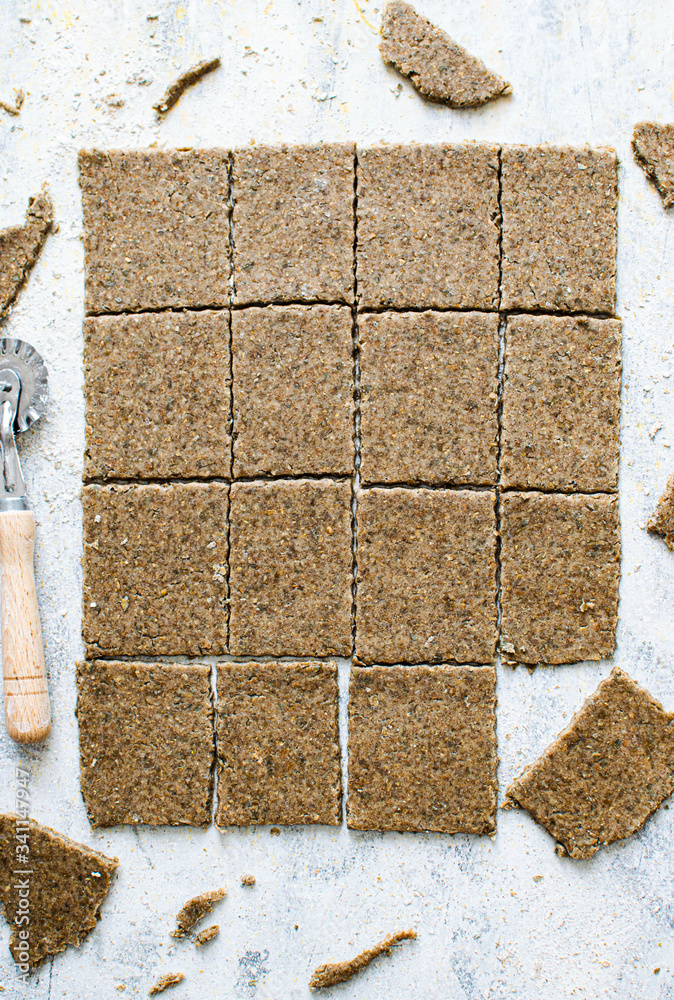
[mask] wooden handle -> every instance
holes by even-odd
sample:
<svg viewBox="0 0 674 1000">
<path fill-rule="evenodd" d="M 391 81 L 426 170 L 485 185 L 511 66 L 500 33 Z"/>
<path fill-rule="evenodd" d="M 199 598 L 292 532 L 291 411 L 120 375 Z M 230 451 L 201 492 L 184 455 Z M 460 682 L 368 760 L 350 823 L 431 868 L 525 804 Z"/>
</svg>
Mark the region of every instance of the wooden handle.
<svg viewBox="0 0 674 1000">
<path fill-rule="evenodd" d="M 2 628 L 2 651 L 6 729 L 11 738 L 20 743 L 36 743 L 46 738 L 50 731 L 50 711 L 44 654 L 37 602 L 33 564 L 35 525 L 32 511 L 0 511 L 0 597 Z"/>
</svg>

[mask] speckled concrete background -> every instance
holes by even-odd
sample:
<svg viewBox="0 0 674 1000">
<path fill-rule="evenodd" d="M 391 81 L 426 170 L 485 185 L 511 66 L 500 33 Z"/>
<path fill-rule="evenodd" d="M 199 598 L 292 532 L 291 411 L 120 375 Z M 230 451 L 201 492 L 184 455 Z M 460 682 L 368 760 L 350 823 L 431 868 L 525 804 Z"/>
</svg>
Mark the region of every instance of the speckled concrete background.
<svg viewBox="0 0 674 1000">
<path fill-rule="evenodd" d="M 0 97 L 8 100 L 19 85 L 28 96 L 18 119 L 0 113 L 0 227 L 21 222 L 29 196 L 48 181 L 61 231 L 52 236 L 3 332 L 32 342 L 47 359 L 53 391 L 48 413 L 20 445 L 38 525 L 37 577 L 55 713 L 54 733 L 44 748 L 21 751 L 0 733 L 0 808 L 13 808 L 13 771 L 19 759 L 31 764 L 33 816 L 121 860 L 120 871 L 99 926 L 79 950 L 70 949 L 23 986 L 7 950 L 8 927 L 0 922 L 0 979 L 7 997 L 98 998 L 143 997 L 157 974 L 181 969 L 187 978 L 171 997 L 307 999 L 309 972 L 324 960 L 346 958 L 395 929 L 414 925 L 420 937 L 330 994 L 342 997 L 438 1000 L 674 997 L 673 810 L 661 809 L 640 834 L 581 863 L 557 858 L 552 840 L 523 813 L 501 813 L 496 838 L 361 834 L 323 828 L 236 831 L 124 828 L 96 834 L 89 828 L 79 791 L 74 664 L 80 655 L 81 517 L 79 502 L 84 436 L 82 377 L 83 255 L 76 157 L 79 147 L 215 146 L 252 142 L 340 140 L 559 142 L 615 145 L 621 159 L 618 314 L 625 321 L 621 491 L 624 555 L 617 662 L 672 710 L 674 703 L 674 554 L 642 529 L 674 465 L 674 237 L 674 222 L 630 156 L 631 127 L 640 118 L 674 121 L 674 10 L 660 0 L 454 0 L 418 0 L 418 8 L 512 83 L 514 95 L 475 112 L 426 105 L 377 55 L 380 0 L 338 0 L 5 0 L 0 6 Z M 543 670 L 499 669 L 500 789 L 553 738 L 611 666 L 607 663 Z M 177 908 L 193 893 L 224 883 L 230 888 L 217 913 L 222 936 L 201 951 L 168 937 Z M 224 66 L 189 92 L 162 123 L 151 108 L 178 71 L 214 53 Z M 254 889 L 238 885 L 244 871 L 257 875 Z M 348 669 L 342 664 L 339 679 L 345 696 Z"/>
</svg>

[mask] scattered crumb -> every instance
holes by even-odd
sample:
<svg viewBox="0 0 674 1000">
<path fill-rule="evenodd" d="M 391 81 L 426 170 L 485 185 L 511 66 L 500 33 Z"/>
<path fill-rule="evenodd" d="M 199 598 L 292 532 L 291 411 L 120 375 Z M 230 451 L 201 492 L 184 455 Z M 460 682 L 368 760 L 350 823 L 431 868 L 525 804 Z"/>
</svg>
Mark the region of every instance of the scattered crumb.
<svg viewBox="0 0 674 1000">
<path fill-rule="evenodd" d="M 478 107 L 497 97 L 511 93 L 510 85 L 491 71 L 478 59 L 470 54 L 443 31 L 418 14 L 410 5 L 400 0 L 394 0 L 385 9 L 382 22 L 380 51 L 385 62 L 392 64 L 402 74 L 410 79 L 414 87 L 425 97 L 433 101 L 445 103 L 454 108 Z"/>
<path fill-rule="evenodd" d="M 244 886 L 252 886 L 256 884 L 255 876 L 249 874 L 241 876 L 241 884 Z"/>
<path fill-rule="evenodd" d="M 280 835 L 280 831 L 277 827 L 272 827 L 270 831 L 270 835 L 273 836 L 278 836 Z"/>
<path fill-rule="evenodd" d="M 186 903 L 177 914 L 177 926 L 171 936 L 177 938 L 184 937 L 202 918 L 213 910 L 214 904 L 226 896 L 226 888 L 221 888 L 203 893 L 193 898 Z"/>
<path fill-rule="evenodd" d="M 390 956 L 392 947 L 404 940 L 413 940 L 417 938 L 416 930 L 406 930 L 389 935 L 381 942 L 370 949 L 367 949 L 351 960 L 333 964 L 327 963 L 315 969 L 309 984 L 312 989 L 326 988 L 347 981 L 371 963 L 375 958 L 384 953 Z"/>
<path fill-rule="evenodd" d="M 53 228 L 53 206 L 48 193 L 44 189 L 39 195 L 30 198 L 23 226 L 13 227 L 0 231 L 0 318 L 4 315 L 15 300 L 30 271 L 37 260 L 47 235 Z"/>
<path fill-rule="evenodd" d="M 203 76 L 220 67 L 221 63 L 220 57 L 200 62 L 178 77 L 176 81 L 170 84 L 160 102 L 153 106 L 158 113 L 165 114 L 175 105 L 186 89 L 198 82 Z"/>
<path fill-rule="evenodd" d="M 167 973 L 160 978 L 149 991 L 149 995 L 152 996 L 161 993 L 167 989 L 175 986 L 182 982 L 185 978 L 183 973 Z"/>
<path fill-rule="evenodd" d="M 15 97 L 14 106 L 4 101 L 0 100 L 0 108 L 12 116 L 17 116 L 24 101 L 24 93 L 22 87 L 14 90 Z"/>
<path fill-rule="evenodd" d="M 658 191 L 666 210 L 674 205 L 674 124 L 661 124 L 650 122 L 640 122 L 635 125 L 633 134 L 632 147 L 636 161 L 645 172 Z"/>
<path fill-rule="evenodd" d="M 662 536 L 670 549 L 674 550 L 674 474 L 670 477 L 665 491 L 659 501 L 655 511 L 647 526 L 649 532 Z"/>
<path fill-rule="evenodd" d="M 194 938 L 194 942 L 197 947 L 201 947 L 219 935 L 219 925 L 212 925 L 198 933 Z"/>
</svg>

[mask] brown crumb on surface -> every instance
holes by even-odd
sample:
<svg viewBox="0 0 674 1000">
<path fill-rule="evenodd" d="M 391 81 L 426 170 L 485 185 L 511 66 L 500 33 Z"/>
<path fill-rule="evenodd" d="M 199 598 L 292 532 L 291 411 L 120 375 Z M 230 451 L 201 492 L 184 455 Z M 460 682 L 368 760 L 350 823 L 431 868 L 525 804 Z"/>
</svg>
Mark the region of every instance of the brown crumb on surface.
<svg viewBox="0 0 674 1000">
<path fill-rule="evenodd" d="M 635 125 L 633 134 L 632 147 L 636 161 L 645 172 L 660 194 L 665 208 L 671 208 L 674 204 L 674 124 L 662 124 L 651 122 L 640 122 Z"/>
<path fill-rule="evenodd" d="M 36 968 L 48 957 L 62 952 L 70 945 L 78 946 L 96 926 L 102 903 L 107 894 L 118 866 L 118 861 L 73 841 L 52 829 L 10 814 L 0 815 L 0 898 L 4 914 L 11 927 L 10 950 L 17 964 Z M 17 883 L 18 878 L 29 883 L 30 919 L 27 951 L 23 949 L 24 910 Z M 17 874 L 17 868 L 30 868 L 30 875 Z M 16 853 L 26 847 L 25 854 Z"/>
<path fill-rule="evenodd" d="M 621 321 L 583 317 L 521 316 L 508 317 L 505 340 L 505 378 L 503 394 L 501 485 L 507 488 L 555 490 L 618 491 L 621 370 Z"/>
<path fill-rule="evenodd" d="M 647 526 L 649 532 L 662 536 L 669 548 L 674 550 L 674 474 L 670 477 L 665 491 L 659 501 L 655 511 Z"/>
<path fill-rule="evenodd" d="M 0 100 L 0 108 L 12 116 L 17 116 L 19 113 L 24 101 L 25 96 L 22 88 L 17 88 L 14 92 L 15 97 L 14 106 L 5 101 Z"/>
<path fill-rule="evenodd" d="M 255 876 L 248 874 L 241 876 L 241 884 L 248 887 L 256 885 L 256 880 Z"/>
<path fill-rule="evenodd" d="M 495 494 L 491 491 L 389 488 L 360 489 L 357 498 L 358 566 L 356 613 L 356 656 L 363 663 L 423 663 L 443 661 L 486 663 L 494 660 L 496 637 L 496 551 Z"/>
<path fill-rule="evenodd" d="M 349 704 L 349 794 L 347 802 L 347 824 L 351 829 L 483 834 L 495 831 L 497 795 L 496 676 L 494 667 L 457 667 L 433 666 L 352 667 Z"/>
<path fill-rule="evenodd" d="M 214 905 L 226 896 L 226 888 L 218 888 L 201 894 L 187 901 L 178 913 L 176 919 L 177 925 L 171 936 L 175 938 L 185 937 L 203 917 L 212 912 Z"/>
<path fill-rule="evenodd" d="M 198 82 L 202 77 L 220 67 L 221 63 L 220 57 L 200 62 L 178 77 L 175 82 L 169 85 L 162 99 L 152 107 L 160 114 L 165 114 L 175 105 L 186 89 Z"/>
<path fill-rule="evenodd" d="M 89 818 L 93 826 L 112 826 L 124 823 L 208 825 L 211 816 L 212 768 L 214 753 L 213 718 L 210 684 L 210 667 L 204 664 L 150 663 L 95 661 L 79 664 L 77 670 L 78 701 L 76 710 L 79 725 L 81 788 Z"/>
<path fill-rule="evenodd" d="M 382 22 L 380 51 L 384 60 L 410 79 L 415 88 L 425 97 L 431 100 L 448 104 L 452 108 L 478 107 L 493 99 L 511 92 L 510 85 L 454 41 L 450 36 L 421 16 L 408 4 L 399 0 L 394 0 L 385 9 Z"/>
<path fill-rule="evenodd" d="M 338 711 L 339 696 L 336 664 L 320 662 L 218 664 L 217 732 L 218 790 L 217 825 L 318 824 L 338 825 L 341 820 L 341 774 Z"/>
<path fill-rule="evenodd" d="M 575 495 L 505 492 L 501 498 L 501 549 L 502 617 L 501 650 L 505 662 L 565 664 L 608 657 L 614 653 L 620 571 L 620 533 L 618 497 L 601 494 Z"/>
<path fill-rule="evenodd" d="M 338 963 L 327 963 L 318 967 L 314 972 L 309 983 L 310 988 L 315 989 L 326 988 L 347 981 L 371 963 L 375 958 L 384 953 L 390 956 L 392 947 L 406 940 L 414 940 L 418 937 L 416 931 L 409 929 L 391 934 L 372 948 L 367 949 L 353 959 Z"/>
<path fill-rule="evenodd" d="M 30 198 L 23 226 L 16 226 L 0 231 L 0 317 L 2 317 L 15 300 L 30 271 L 36 262 L 48 233 L 53 227 L 53 206 L 50 198 L 45 190 L 38 195 Z"/>
<path fill-rule="evenodd" d="M 507 790 L 505 808 L 522 807 L 556 839 L 564 852 L 576 859 L 590 858 L 600 847 L 635 833 L 674 790 L 674 714 L 665 712 L 660 703 L 617 667 L 584 704 L 565 729 L 546 750 Z"/>
<path fill-rule="evenodd" d="M 613 314 L 615 310 L 618 194 L 617 159 L 614 149 L 537 146 L 504 146 L 502 152 L 502 309 L 516 309 Z"/>
<path fill-rule="evenodd" d="M 359 299 L 361 308 L 453 308 L 497 310 L 499 297 L 499 146 L 481 143 L 459 145 L 393 145 L 358 150 L 358 221 L 357 266 Z"/>
<path fill-rule="evenodd" d="M 163 992 L 167 989 L 175 986 L 182 982 L 185 978 L 183 973 L 167 973 L 161 977 L 151 988 L 148 995 L 153 996 Z"/>
<path fill-rule="evenodd" d="M 194 942 L 197 947 L 200 947 L 212 940 L 219 934 L 219 925 L 211 925 L 203 930 L 194 937 Z"/>
</svg>

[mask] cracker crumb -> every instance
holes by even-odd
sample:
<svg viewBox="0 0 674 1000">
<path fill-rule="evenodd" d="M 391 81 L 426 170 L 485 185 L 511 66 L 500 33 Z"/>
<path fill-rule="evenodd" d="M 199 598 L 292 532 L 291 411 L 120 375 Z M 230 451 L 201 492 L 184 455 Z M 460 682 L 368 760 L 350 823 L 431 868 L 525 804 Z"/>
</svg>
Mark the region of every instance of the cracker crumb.
<svg viewBox="0 0 674 1000">
<path fill-rule="evenodd" d="M 256 885 L 256 877 L 250 874 L 246 874 L 241 877 L 241 884 L 248 887 Z"/>
<path fill-rule="evenodd" d="M 185 978 L 183 973 L 167 973 L 161 977 L 151 988 L 148 995 L 153 996 L 163 992 L 167 989 L 175 986 L 182 982 Z"/>
<path fill-rule="evenodd" d="M 211 925 L 203 930 L 194 937 L 194 942 L 197 947 L 200 947 L 212 940 L 219 934 L 219 925 Z"/>
<path fill-rule="evenodd" d="M 176 917 L 177 925 L 171 936 L 175 938 L 185 937 L 203 917 L 212 912 L 215 904 L 226 896 L 225 887 L 203 893 L 191 899 L 181 908 Z"/>
<path fill-rule="evenodd" d="M 310 988 L 315 989 L 326 988 L 347 981 L 369 965 L 375 958 L 384 953 L 390 956 L 392 947 L 406 940 L 413 940 L 417 938 L 417 932 L 411 929 L 397 932 L 388 936 L 372 948 L 367 949 L 351 960 L 338 963 L 327 963 L 318 967 L 314 972 L 309 983 Z"/>
<path fill-rule="evenodd" d="M 200 62 L 178 77 L 176 81 L 170 84 L 161 100 L 152 107 L 161 115 L 165 114 L 175 105 L 186 89 L 198 82 L 202 77 L 220 67 L 221 63 L 220 57 Z"/>
</svg>

